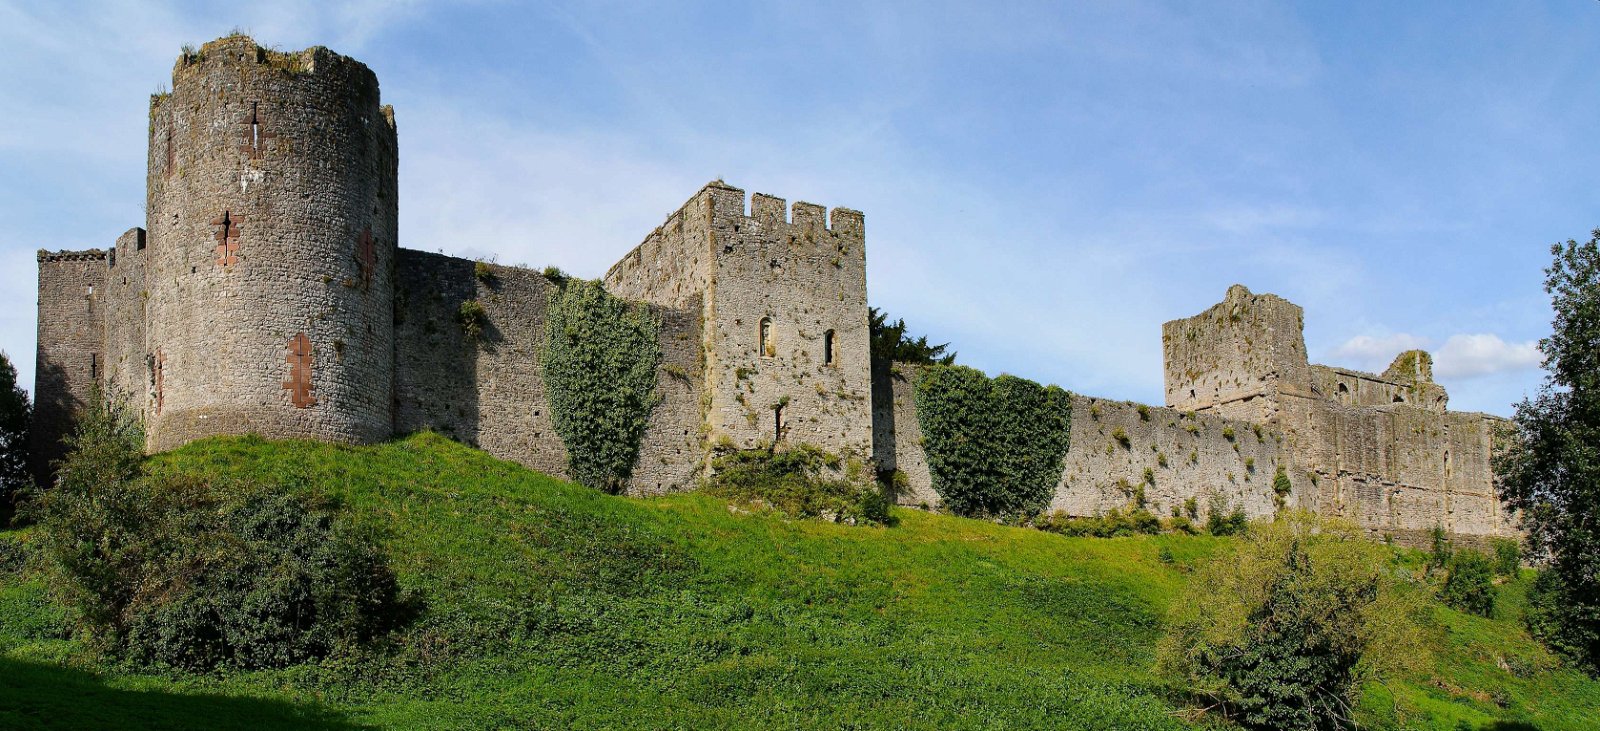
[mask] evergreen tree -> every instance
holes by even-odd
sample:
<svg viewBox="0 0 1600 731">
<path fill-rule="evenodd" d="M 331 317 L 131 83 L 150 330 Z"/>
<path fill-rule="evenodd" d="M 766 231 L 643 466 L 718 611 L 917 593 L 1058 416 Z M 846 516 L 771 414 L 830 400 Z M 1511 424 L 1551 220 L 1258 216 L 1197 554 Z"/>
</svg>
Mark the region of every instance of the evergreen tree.
<svg viewBox="0 0 1600 731">
<path fill-rule="evenodd" d="M 1546 271 L 1545 289 L 1551 296 L 1555 315 L 1550 336 L 1540 341 L 1547 377 L 1537 396 L 1517 405 L 1512 433 L 1506 434 L 1494 464 L 1503 498 L 1509 507 L 1521 511 L 1533 554 L 1549 558 L 1548 575 L 1537 584 L 1528 616 L 1531 629 L 1552 647 L 1592 672 L 1600 670 L 1600 232 L 1598 228 L 1586 244 L 1570 241 L 1552 246 L 1553 263 Z"/>
<path fill-rule="evenodd" d="M 898 362 L 924 365 L 928 364 L 953 365 L 957 353 L 952 352 L 946 353 L 949 344 L 930 344 L 926 335 L 911 338 L 907 333 L 907 326 L 903 318 L 889 323 L 886 313 L 876 308 L 869 308 L 870 352 L 875 365 Z"/>
<path fill-rule="evenodd" d="M 28 393 L 17 384 L 17 374 L 8 356 L 0 351 L 0 526 L 4 525 L 19 494 L 32 484 L 27 462 L 27 441 L 31 409 Z"/>
</svg>

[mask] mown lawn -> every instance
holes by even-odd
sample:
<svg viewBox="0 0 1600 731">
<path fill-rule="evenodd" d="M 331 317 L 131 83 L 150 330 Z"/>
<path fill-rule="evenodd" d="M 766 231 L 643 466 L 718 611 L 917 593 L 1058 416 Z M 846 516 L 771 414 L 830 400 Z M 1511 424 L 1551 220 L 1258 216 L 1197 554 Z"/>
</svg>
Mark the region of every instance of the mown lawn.
<svg viewBox="0 0 1600 731">
<path fill-rule="evenodd" d="M 402 583 L 426 601 L 426 613 L 389 646 L 285 670 L 200 676 L 142 671 L 97 658 L 48 598 L 36 571 L 0 559 L 0 728 L 647 728 L 678 729 L 844 728 L 1149 729 L 1192 728 L 1184 697 L 1150 672 L 1163 615 L 1195 566 L 1228 540 L 1203 537 L 1080 539 L 901 509 L 896 527 L 850 527 L 743 511 L 698 494 L 639 500 L 602 495 L 498 460 L 434 435 L 423 434 L 374 448 L 236 438 L 211 439 L 153 459 L 152 469 L 249 478 L 325 493 L 385 530 Z M 1365 693 L 1362 712 L 1378 728 L 1585 729 L 1600 719 L 1600 684 L 1557 667 L 1518 624 L 1523 582 L 1504 588 L 1501 617 L 1488 621 L 1437 608 L 1435 672 Z M 26 530 L 0 533 L 0 556 L 25 554 L 32 535 Z"/>
</svg>

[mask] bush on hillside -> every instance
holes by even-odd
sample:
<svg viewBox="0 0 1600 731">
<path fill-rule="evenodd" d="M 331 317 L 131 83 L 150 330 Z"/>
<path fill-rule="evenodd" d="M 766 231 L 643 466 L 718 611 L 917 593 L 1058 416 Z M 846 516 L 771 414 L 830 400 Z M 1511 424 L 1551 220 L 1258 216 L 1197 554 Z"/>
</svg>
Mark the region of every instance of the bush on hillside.
<svg viewBox="0 0 1600 731">
<path fill-rule="evenodd" d="M 1600 667 L 1591 662 L 1590 658 L 1600 657 L 1600 612 L 1594 604 L 1574 600 L 1574 592 L 1565 582 L 1561 572 L 1546 568 L 1539 572 L 1529 592 L 1524 620 L 1530 632 L 1548 647 L 1578 667 L 1593 675 L 1600 675 Z"/>
<path fill-rule="evenodd" d="M 41 495 L 35 510 L 53 591 L 104 649 L 142 663 L 200 670 L 223 666 L 246 668 L 279 667 L 326 655 L 341 647 L 371 640 L 399 624 L 408 613 L 391 570 L 372 533 L 341 518 L 327 503 L 250 484 L 214 484 L 190 478 L 140 474 L 141 431 L 120 409 L 95 395 L 61 469 L 59 485 Z"/>
<path fill-rule="evenodd" d="M 1242 505 L 1232 505 L 1222 495 L 1213 495 L 1209 502 L 1206 523 L 1207 532 L 1215 536 L 1227 536 L 1236 535 L 1246 532 L 1249 527 L 1248 517 Z"/>
<path fill-rule="evenodd" d="M 1511 578 L 1515 578 L 1519 575 L 1521 567 L 1521 550 L 1519 542 L 1515 539 L 1499 538 L 1492 538 L 1490 541 L 1494 556 L 1494 570 L 1497 575 Z"/>
<path fill-rule="evenodd" d="M 880 485 L 862 479 L 863 468 L 857 463 L 847 461 L 809 445 L 798 445 L 785 449 L 762 449 L 733 451 L 714 458 L 712 474 L 705 482 L 705 490 L 712 495 L 739 502 L 764 504 L 793 518 L 820 518 L 841 522 L 887 524 L 891 521 L 888 498 Z"/>
<path fill-rule="evenodd" d="M 1302 511 L 1252 529 L 1242 540 L 1204 565 L 1173 608 L 1168 631 L 1158 646 L 1158 668 L 1228 717 L 1250 729 L 1313 731 L 1350 728 L 1356 699 L 1363 682 L 1422 665 L 1423 649 L 1419 624 L 1422 605 L 1417 593 L 1399 585 L 1389 567 L 1392 555 L 1380 545 L 1367 541 L 1353 525 L 1324 521 Z"/>
<path fill-rule="evenodd" d="M 1493 583 L 1493 566 L 1489 558 L 1481 552 L 1469 549 L 1455 552 L 1450 562 L 1448 576 L 1440 594 L 1441 601 L 1456 609 L 1485 617 L 1492 617 L 1497 592 Z"/>
</svg>

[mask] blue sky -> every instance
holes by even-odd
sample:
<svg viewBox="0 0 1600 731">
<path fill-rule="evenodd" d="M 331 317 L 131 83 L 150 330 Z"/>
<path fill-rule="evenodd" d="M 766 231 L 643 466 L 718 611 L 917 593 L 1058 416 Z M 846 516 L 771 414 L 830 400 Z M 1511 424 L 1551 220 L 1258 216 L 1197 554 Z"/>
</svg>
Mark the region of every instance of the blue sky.
<svg viewBox="0 0 1600 731">
<path fill-rule="evenodd" d="M 1550 245 L 1599 227 L 1600 2 L 1142 3 L 772 3 L 275 2 L 242 4 L 0 2 L 0 344 L 32 383 L 37 249 L 106 247 L 125 229 L 142 224 L 147 96 L 167 84 L 178 49 L 240 29 L 285 51 L 323 44 L 371 65 L 397 114 L 401 147 L 401 246 L 599 275 L 706 181 L 720 177 L 744 189 L 866 211 L 870 300 L 959 351 L 962 362 L 1109 397 L 1162 402 L 1160 323 L 1210 307 L 1234 281 L 1303 305 L 1312 360 L 1378 371 L 1403 348 L 1430 347 L 1455 408 L 1503 413 L 1541 380 L 1535 345 L 1551 319 L 1540 281 Z"/>
</svg>

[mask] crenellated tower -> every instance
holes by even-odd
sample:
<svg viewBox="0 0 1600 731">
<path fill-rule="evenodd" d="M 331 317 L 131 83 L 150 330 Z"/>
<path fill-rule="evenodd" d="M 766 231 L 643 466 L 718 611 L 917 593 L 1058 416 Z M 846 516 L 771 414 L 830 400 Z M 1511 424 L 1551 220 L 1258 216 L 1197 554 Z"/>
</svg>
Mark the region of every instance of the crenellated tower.
<svg viewBox="0 0 1600 731">
<path fill-rule="evenodd" d="M 871 455 L 871 388 L 863 215 L 858 211 L 797 202 L 788 207 L 783 199 L 761 194 L 750 195 L 748 210 L 744 191 L 715 180 L 700 191 L 605 275 L 606 287 L 621 296 L 669 306 L 683 306 L 697 295 L 703 298 L 705 421 L 710 441 L 744 448 L 781 441 L 808 443 L 841 454 L 865 458 Z"/>
<path fill-rule="evenodd" d="M 365 65 L 318 46 L 291 54 L 265 49 L 246 36 L 232 35 L 182 55 L 172 72 L 172 93 L 152 97 L 148 162 L 147 241 L 140 251 L 146 284 L 144 412 L 151 449 L 167 449 L 203 436 L 249 432 L 275 437 L 307 437 L 353 442 L 381 441 L 392 434 L 394 269 L 397 220 L 397 142 L 392 108 L 381 106 L 377 78 Z"/>
</svg>

